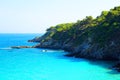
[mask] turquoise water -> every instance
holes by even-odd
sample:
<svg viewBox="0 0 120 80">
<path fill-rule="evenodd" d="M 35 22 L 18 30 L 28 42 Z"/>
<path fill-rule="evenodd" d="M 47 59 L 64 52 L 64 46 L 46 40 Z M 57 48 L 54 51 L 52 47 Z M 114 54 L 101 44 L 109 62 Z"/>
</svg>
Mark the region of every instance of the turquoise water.
<svg viewBox="0 0 120 80">
<path fill-rule="evenodd" d="M 33 45 L 37 43 L 28 43 L 27 40 L 31 39 L 34 37 L 40 35 L 38 34 L 0 34 L 0 80 L 120 80 L 120 74 L 116 72 L 112 71 L 108 68 L 110 64 L 112 64 L 111 62 L 93 61 L 89 61 L 84 59 L 80 59 L 64 57 L 63 54 L 66 54 L 66 52 L 59 50 L 47 50 L 47 52 L 42 51 L 45 49 L 9 49 L 10 46 L 25 45 Z"/>
</svg>

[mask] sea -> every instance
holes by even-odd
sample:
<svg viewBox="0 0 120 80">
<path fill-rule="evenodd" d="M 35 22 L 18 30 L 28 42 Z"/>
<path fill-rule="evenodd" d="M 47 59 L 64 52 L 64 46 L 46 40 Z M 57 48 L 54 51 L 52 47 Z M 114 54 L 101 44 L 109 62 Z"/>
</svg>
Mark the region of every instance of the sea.
<svg viewBox="0 0 120 80">
<path fill-rule="evenodd" d="M 110 68 L 113 63 L 109 61 L 103 61 L 89 60 L 80 58 L 68 57 L 63 56 L 68 53 L 62 50 L 55 50 L 47 49 L 35 48 L 17 49 L 12 49 L 11 46 L 23 46 L 21 45 L 31 46 L 35 45 L 38 43 L 26 42 L 29 40 L 34 38 L 35 37 L 43 35 L 41 34 L 0 34 L 0 80 L 120 80 L 120 73 L 119 73 L 116 71 L 110 69 Z"/>
</svg>

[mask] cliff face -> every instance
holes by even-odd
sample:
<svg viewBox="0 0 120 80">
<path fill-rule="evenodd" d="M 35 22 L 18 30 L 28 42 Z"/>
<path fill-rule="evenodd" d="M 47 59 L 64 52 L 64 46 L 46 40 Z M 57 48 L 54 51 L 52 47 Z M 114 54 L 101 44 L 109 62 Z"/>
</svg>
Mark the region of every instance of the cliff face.
<svg viewBox="0 0 120 80">
<path fill-rule="evenodd" d="M 69 42 L 71 43 L 64 44 L 66 43 L 61 43 L 51 39 L 45 42 L 41 42 L 37 45 L 34 47 L 38 48 L 42 48 L 57 49 L 62 49 L 66 51 L 71 52 L 65 56 L 75 57 L 79 57 L 93 59 L 101 59 L 110 60 L 114 60 L 119 59 L 120 53 L 120 45 L 114 42 L 112 42 L 104 47 L 99 47 L 101 46 L 97 43 L 92 44 L 88 41 L 86 41 L 81 44 L 77 46 L 74 46 L 73 43 Z"/>
<path fill-rule="evenodd" d="M 84 19 L 76 22 L 77 23 L 71 23 L 61 24 L 54 26 L 50 27 L 45 34 L 41 37 L 34 38 L 33 40 L 29 40 L 32 41 L 39 42 L 39 44 L 33 47 L 40 48 L 46 48 L 57 49 L 61 49 L 71 52 L 65 56 L 69 56 L 80 57 L 86 58 L 97 59 L 108 59 L 113 60 L 120 59 L 119 56 L 120 58 L 120 7 L 114 7 L 116 8 L 109 10 L 111 11 L 103 11 L 101 14 L 101 15 L 94 19 L 90 16 L 88 16 Z"/>
</svg>

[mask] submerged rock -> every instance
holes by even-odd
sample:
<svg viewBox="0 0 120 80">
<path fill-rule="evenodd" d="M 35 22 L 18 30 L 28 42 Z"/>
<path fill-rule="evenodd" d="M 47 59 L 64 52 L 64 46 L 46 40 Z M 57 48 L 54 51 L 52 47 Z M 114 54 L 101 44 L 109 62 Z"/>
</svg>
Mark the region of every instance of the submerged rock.
<svg viewBox="0 0 120 80">
<path fill-rule="evenodd" d="M 119 62 L 113 66 L 112 69 L 117 71 L 120 72 L 120 62 Z"/>
<path fill-rule="evenodd" d="M 16 49 L 27 48 L 32 48 L 32 46 L 13 46 L 10 48 Z"/>
</svg>

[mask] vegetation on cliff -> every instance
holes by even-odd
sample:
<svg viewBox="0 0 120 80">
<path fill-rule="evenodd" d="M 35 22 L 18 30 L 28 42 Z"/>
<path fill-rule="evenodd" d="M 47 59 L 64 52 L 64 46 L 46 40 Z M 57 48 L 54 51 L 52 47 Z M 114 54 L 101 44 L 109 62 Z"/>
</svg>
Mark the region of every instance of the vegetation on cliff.
<svg viewBox="0 0 120 80">
<path fill-rule="evenodd" d="M 55 26 L 50 27 L 47 31 L 42 37 L 38 37 L 30 41 L 36 41 L 41 43 L 37 45 L 34 47 L 49 48 L 63 49 L 71 52 L 72 56 L 81 57 L 93 58 L 100 59 L 118 59 L 118 57 L 120 53 L 120 6 L 113 8 L 112 10 L 111 8 L 110 11 L 103 11 L 99 17 L 98 15 L 95 19 L 91 16 L 88 16 L 82 20 L 79 20 L 75 23 L 67 23 L 59 24 Z"/>
</svg>

